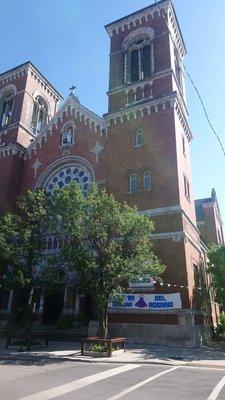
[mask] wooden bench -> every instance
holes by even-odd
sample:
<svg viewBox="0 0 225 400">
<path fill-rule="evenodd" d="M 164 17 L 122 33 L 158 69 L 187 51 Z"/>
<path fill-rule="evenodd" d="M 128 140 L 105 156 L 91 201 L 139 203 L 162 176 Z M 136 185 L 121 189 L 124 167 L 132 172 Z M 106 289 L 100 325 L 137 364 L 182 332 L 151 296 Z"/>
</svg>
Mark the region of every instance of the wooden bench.
<svg viewBox="0 0 225 400">
<path fill-rule="evenodd" d="M 18 339 L 25 342 L 24 343 L 24 344 L 28 352 L 29 351 L 31 350 L 32 342 L 35 339 L 39 339 L 44 341 L 47 348 L 48 346 L 48 333 L 46 329 L 39 329 L 35 328 L 25 329 L 16 328 L 10 329 L 10 327 L 7 331 L 7 342 L 6 346 L 7 350 L 8 348 L 11 344 L 13 339 L 14 340 Z M 22 345 L 21 343 L 20 348 L 22 351 L 23 343 Z"/>
</svg>

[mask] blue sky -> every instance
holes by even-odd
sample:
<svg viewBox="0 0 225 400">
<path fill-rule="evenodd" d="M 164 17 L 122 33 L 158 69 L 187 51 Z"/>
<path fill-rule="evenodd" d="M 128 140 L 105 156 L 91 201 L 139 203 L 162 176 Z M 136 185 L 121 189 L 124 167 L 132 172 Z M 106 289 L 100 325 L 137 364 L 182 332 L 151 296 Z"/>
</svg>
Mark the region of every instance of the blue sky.
<svg viewBox="0 0 225 400">
<path fill-rule="evenodd" d="M 108 83 L 109 39 L 104 29 L 104 25 L 112 21 L 151 4 L 154 0 L 115 0 L 111 1 L 95 0 L 8 0 L 0 0 L 1 20 L 1 50 L 0 73 L 28 60 L 32 61 L 61 93 L 65 98 L 68 94 L 68 89 L 74 82 L 77 86 L 77 93 L 81 103 L 100 115 L 107 111 L 107 99 L 106 94 Z M 218 0 L 215 4 L 210 0 L 174 0 L 174 4 L 186 44 L 188 52 L 185 62 L 201 93 L 216 129 L 225 143 L 225 26 L 225 0 Z M 188 104 L 190 113 L 190 122 L 194 137 L 192 145 L 192 155 L 195 198 L 210 197 L 212 186 L 216 188 L 222 214 L 225 221 L 225 159 L 207 123 L 197 97 L 189 83 L 187 83 Z"/>
</svg>

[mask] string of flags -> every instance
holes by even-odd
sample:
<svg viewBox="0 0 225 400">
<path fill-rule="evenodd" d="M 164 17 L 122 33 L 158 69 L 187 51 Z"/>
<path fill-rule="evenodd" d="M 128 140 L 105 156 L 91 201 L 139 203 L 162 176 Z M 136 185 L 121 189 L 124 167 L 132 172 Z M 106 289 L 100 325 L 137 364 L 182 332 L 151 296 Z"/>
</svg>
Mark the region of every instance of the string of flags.
<svg viewBox="0 0 225 400">
<path fill-rule="evenodd" d="M 187 285 L 182 285 L 169 283 L 159 282 L 158 283 L 162 288 L 163 286 L 166 287 L 170 288 L 171 287 L 184 289 L 188 289 L 190 287 Z M 203 290 L 206 288 L 202 287 L 198 286 L 200 287 L 195 287 L 193 288 L 199 290 Z M 156 281 L 155 283 L 157 283 Z"/>
</svg>

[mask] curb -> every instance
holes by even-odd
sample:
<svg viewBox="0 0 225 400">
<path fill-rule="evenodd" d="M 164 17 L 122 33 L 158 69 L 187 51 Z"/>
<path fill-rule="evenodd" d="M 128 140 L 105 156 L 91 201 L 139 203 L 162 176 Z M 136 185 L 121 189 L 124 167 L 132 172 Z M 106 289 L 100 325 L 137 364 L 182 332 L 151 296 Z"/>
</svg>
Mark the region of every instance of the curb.
<svg viewBox="0 0 225 400">
<path fill-rule="evenodd" d="M 220 369 L 224 370 L 225 369 L 225 365 L 215 364 L 213 365 L 205 363 L 206 364 L 202 364 L 195 362 L 190 362 L 188 361 L 179 363 L 175 361 L 170 361 L 158 360 L 160 361 L 152 360 L 141 361 L 139 360 L 136 361 L 132 360 L 123 360 L 125 361 L 120 360 L 116 360 L 100 359 L 84 359 L 73 357 L 67 356 L 58 357 L 62 360 L 76 362 L 93 364 L 94 363 L 98 364 L 102 363 L 103 364 L 130 364 L 151 365 L 167 365 L 185 367 L 207 368 L 210 369 Z"/>
<path fill-rule="evenodd" d="M 67 355 L 62 356 L 53 354 L 49 354 L 49 359 L 54 358 L 57 362 L 57 360 L 62 361 L 67 361 L 79 363 L 96 364 L 128 364 L 151 365 L 167 365 L 183 367 L 191 367 L 212 369 L 216 369 L 225 370 L 225 365 L 218 364 L 214 364 L 204 363 L 204 364 L 197 362 L 189 361 L 161 360 L 162 359 L 154 360 L 155 359 L 149 360 L 117 360 L 114 358 L 108 359 L 110 358 L 92 358 L 78 357 L 74 357 Z M 16 358 L 20 358 L 21 355 L 28 356 L 32 356 L 35 354 L 31 352 L 19 352 L 11 354 Z M 1 358 L 6 356 L 10 356 L 8 352 L 6 353 L 0 354 L 0 364 L 1 362 Z"/>
</svg>

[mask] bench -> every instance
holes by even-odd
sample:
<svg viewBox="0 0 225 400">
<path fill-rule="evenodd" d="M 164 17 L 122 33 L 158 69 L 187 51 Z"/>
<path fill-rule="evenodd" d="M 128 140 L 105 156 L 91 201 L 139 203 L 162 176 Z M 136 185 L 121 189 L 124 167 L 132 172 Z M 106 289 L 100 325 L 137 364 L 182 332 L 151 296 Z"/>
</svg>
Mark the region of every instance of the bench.
<svg viewBox="0 0 225 400">
<path fill-rule="evenodd" d="M 24 344 L 28 352 L 31 350 L 32 342 L 35 339 L 39 339 L 44 341 L 47 348 L 48 346 L 48 333 L 46 329 L 39 329 L 35 328 L 25 329 L 18 328 L 14 328 L 12 329 L 8 329 L 7 332 L 7 341 L 6 348 L 8 349 L 12 342 L 12 340 L 20 339 L 18 340 L 24 341 Z M 20 348 L 22 351 L 23 343 L 22 345 L 21 343 Z"/>
</svg>

